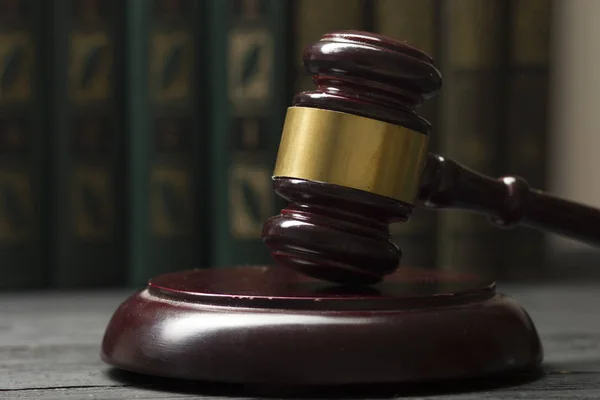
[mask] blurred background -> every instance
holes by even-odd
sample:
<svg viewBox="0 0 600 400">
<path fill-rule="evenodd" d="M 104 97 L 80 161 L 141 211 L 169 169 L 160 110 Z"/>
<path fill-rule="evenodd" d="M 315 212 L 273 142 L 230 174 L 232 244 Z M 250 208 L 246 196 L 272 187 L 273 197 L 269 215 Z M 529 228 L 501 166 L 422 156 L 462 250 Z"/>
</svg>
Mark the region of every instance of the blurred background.
<svg viewBox="0 0 600 400">
<path fill-rule="evenodd" d="M 600 35 L 600 1 L 499 0 L 0 0 L 0 290 L 57 289 L 140 286 L 155 274 L 186 269 L 272 262 L 260 238 L 265 219 L 279 212 L 284 203 L 272 193 L 271 176 L 285 114 L 295 92 L 312 88 L 311 78 L 302 70 L 302 50 L 326 32 L 345 29 L 369 30 L 405 40 L 431 55 L 445 78 L 441 93 L 419 110 L 433 125 L 431 151 L 446 155 L 473 169 L 495 176 L 514 174 L 525 177 L 534 187 L 600 208 L 600 180 L 597 176 L 600 114 L 596 109 L 600 50 L 593 39 Z M 473 271 L 502 280 L 533 281 L 600 278 L 600 254 L 592 247 L 524 228 L 507 231 L 492 227 L 483 216 L 465 213 L 417 210 L 409 224 L 390 227 L 394 238 L 404 253 L 402 264 Z"/>
</svg>

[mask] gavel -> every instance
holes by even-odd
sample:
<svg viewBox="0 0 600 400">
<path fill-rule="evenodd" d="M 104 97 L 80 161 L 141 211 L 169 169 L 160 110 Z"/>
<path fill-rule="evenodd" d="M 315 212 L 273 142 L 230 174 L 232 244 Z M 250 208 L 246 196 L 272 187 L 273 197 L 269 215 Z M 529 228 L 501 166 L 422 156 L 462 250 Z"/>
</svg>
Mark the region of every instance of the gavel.
<svg viewBox="0 0 600 400">
<path fill-rule="evenodd" d="M 273 175 L 273 189 L 288 204 L 279 214 L 267 220 L 263 229 L 263 240 L 277 263 L 314 278 L 345 285 L 368 285 L 377 283 L 399 268 L 402 252 L 390 238 L 389 223 L 409 223 L 413 208 L 420 207 L 434 210 L 455 209 L 485 214 L 496 227 L 509 228 L 519 225 L 563 235 L 593 244 L 600 242 L 600 210 L 556 197 L 530 187 L 525 179 L 517 176 L 489 177 L 465 167 L 455 161 L 428 151 L 428 139 L 434 127 L 417 113 L 418 106 L 438 93 L 442 85 L 442 76 L 428 55 L 406 43 L 372 33 L 353 31 L 341 31 L 327 34 L 306 49 L 303 55 L 304 64 L 317 88 L 296 94 L 287 112 Z"/>
<path fill-rule="evenodd" d="M 273 176 L 275 192 L 289 204 L 264 224 L 263 239 L 278 265 L 245 265 L 232 268 L 201 268 L 164 274 L 150 279 L 147 286 L 124 301 L 112 316 L 103 337 L 101 358 L 112 366 L 139 373 L 190 380 L 287 385 L 338 385 L 342 384 L 415 383 L 488 376 L 537 371 L 543 359 L 543 346 L 531 317 L 514 299 L 496 291 L 495 283 L 472 274 L 400 266 L 401 250 L 390 240 L 389 223 L 407 223 L 415 206 L 434 209 L 453 208 L 487 214 L 496 226 L 507 227 L 523 224 L 592 242 L 600 238 L 600 211 L 532 190 L 522 178 L 512 177 L 493 179 L 470 170 L 453 161 L 428 152 L 429 123 L 417 114 L 416 108 L 441 88 L 441 75 L 427 55 L 405 43 L 369 33 L 345 31 L 325 35 L 304 53 L 304 61 L 317 89 L 296 94 L 287 114 Z"/>
</svg>

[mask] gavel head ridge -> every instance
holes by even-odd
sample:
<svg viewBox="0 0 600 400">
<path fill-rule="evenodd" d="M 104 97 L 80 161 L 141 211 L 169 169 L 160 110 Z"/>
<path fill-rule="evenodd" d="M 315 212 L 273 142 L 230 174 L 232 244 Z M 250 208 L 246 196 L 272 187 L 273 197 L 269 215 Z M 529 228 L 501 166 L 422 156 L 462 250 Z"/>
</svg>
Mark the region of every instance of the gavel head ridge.
<svg viewBox="0 0 600 400">
<path fill-rule="evenodd" d="M 427 155 L 430 124 L 416 113 L 420 104 L 437 93 L 441 86 L 441 75 L 428 55 L 406 43 L 372 33 L 353 31 L 342 31 L 327 34 L 306 49 L 303 55 L 304 66 L 313 77 L 315 89 L 296 94 L 287 113 L 273 175 L 274 191 L 289 203 L 279 214 L 267 220 L 263 229 L 263 240 L 277 263 L 312 277 L 336 283 L 354 285 L 375 284 L 398 268 L 402 252 L 390 238 L 389 223 L 408 222 L 418 194 L 419 186 Z"/>
</svg>

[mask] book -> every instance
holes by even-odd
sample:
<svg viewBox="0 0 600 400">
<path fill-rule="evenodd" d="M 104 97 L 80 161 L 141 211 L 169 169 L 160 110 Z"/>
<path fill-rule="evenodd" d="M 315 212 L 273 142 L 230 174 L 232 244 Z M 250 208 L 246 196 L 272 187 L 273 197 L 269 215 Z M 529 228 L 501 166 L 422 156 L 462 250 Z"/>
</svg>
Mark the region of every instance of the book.
<svg viewBox="0 0 600 400">
<path fill-rule="evenodd" d="M 43 13 L 44 1 L 31 1 L 0 2 L 0 257 L 2 261 L 0 269 L 0 290 L 19 290 L 44 288 L 47 283 L 46 259 L 47 251 L 45 236 L 47 211 L 46 170 L 47 157 L 45 95 L 47 58 L 43 40 L 45 23 Z"/>
<path fill-rule="evenodd" d="M 126 228 L 125 187 L 125 129 L 123 115 L 124 106 L 123 31 L 123 2 L 118 0 L 65 0 L 45 2 L 48 8 L 46 15 L 51 19 L 50 28 L 46 33 L 48 49 L 51 53 L 48 105 L 51 117 L 45 133 L 49 136 L 51 157 L 49 172 L 51 176 L 49 185 L 50 223 L 47 240 L 50 245 L 50 285 L 57 288 L 75 288 L 99 286 L 115 286 L 123 284 L 125 273 L 124 257 L 126 248 L 125 237 Z"/>
<path fill-rule="evenodd" d="M 206 267 L 211 233 L 209 229 L 209 196 L 207 192 L 207 153 L 211 96 L 207 92 L 209 77 L 205 59 L 209 56 L 206 45 L 206 9 L 203 2 L 188 0 L 177 1 L 161 0 L 128 0 L 126 4 L 126 21 L 127 51 L 126 122 L 128 137 L 127 167 L 129 228 L 128 233 L 129 252 L 127 256 L 128 286 L 144 286 L 151 277 L 166 273 Z"/>
<path fill-rule="evenodd" d="M 211 246 L 210 267 L 225 267 L 242 264 L 272 264 L 270 253 L 262 241 L 262 228 L 267 219 L 279 213 L 284 204 L 272 190 L 272 176 L 287 106 L 292 97 L 288 66 L 290 54 L 290 16 L 289 2 L 274 0 L 209 0 L 207 13 L 209 69 L 207 77 L 210 83 L 205 105 L 210 108 L 209 143 L 207 157 L 210 184 L 206 193 L 210 201 L 209 233 Z"/>
</svg>

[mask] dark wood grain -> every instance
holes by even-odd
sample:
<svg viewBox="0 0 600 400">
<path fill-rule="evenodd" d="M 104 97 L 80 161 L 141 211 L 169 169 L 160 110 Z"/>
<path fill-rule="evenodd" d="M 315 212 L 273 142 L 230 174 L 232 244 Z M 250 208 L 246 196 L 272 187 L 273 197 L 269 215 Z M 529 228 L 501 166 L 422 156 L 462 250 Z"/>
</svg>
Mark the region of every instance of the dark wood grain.
<svg viewBox="0 0 600 400">
<path fill-rule="evenodd" d="M 109 291 L 97 292 L 74 292 L 70 294 L 58 292 L 24 292 L 0 296 L 0 345 L 10 344 L 12 346 L 55 346 L 76 344 L 95 345 L 101 340 L 103 330 L 110 317 L 107 313 L 107 307 L 116 308 L 127 293 L 120 291 Z"/>
</svg>

